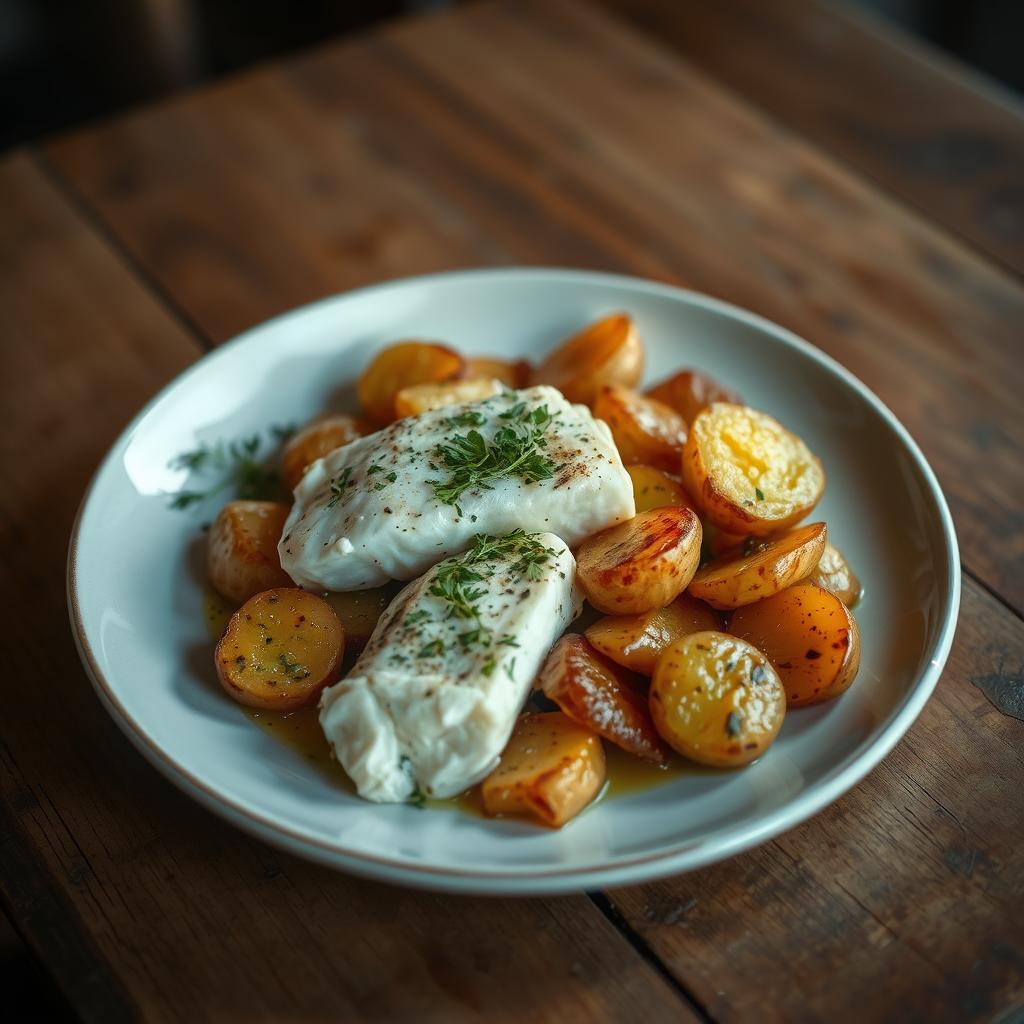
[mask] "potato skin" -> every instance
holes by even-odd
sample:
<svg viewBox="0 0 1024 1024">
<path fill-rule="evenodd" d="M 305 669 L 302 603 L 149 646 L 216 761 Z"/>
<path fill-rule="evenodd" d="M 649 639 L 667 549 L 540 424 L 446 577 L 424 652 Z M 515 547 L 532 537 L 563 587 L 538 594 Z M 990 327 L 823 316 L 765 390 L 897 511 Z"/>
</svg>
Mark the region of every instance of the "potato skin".
<svg viewBox="0 0 1024 1024">
<path fill-rule="evenodd" d="M 817 565 L 804 581 L 821 587 L 832 592 L 849 608 L 853 608 L 859 600 L 862 592 L 862 584 L 841 552 L 830 543 L 826 543 L 824 551 Z"/>
<path fill-rule="evenodd" d="M 665 764 L 668 752 L 653 725 L 639 679 L 597 651 L 580 634 L 565 634 L 553 647 L 540 672 L 538 682 L 546 697 L 555 702 L 568 717 L 632 754 L 657 764 Z"/>
<path fill-rule="evenodd" d="M 366 422 L 345 414 L 330 414 L 317 419 L 291 437 L 282 450 L 281 459 L 282 478 L 289 491 L 295 490 L 309 466 L 332 451 L 372 432 L 374 428 Z"/>
<path fill-rule="evenodd" d="M 560 827 L 586 807 L 598 794 L 605 781 L 606 769 L 604 751 L 598 736 L 574 722 L 560 711 L 525 715 L 518 720 L 498 766 L 480 785 L 484 812 L 489 815 L 528 814 L 549 827 Z"/>
<path fill-rule="evenodd" d="M 826 545 L 827 533 L 825 523 L 817 523 L 791 529 L 770 539 L 745 545 L 698 569 L 688 589 L 690 594 L 721 610 L 733 609 L 765 599 L 804 578 L 818 564 Z"/>
<path fill-rule="evenodd" d="M 577 581 L 589 602 L 599 610 L 611 614 L 635 614 L 666 606 L 685 590 L 699 565 L 702 525 L 693 510 L 685 507 L 663 507 L 644 512 L 627 521 L 608 528 L 584 541 L 577 552 Z"/>
<path fill-rule="evenodd" d="M 345 592 L 329 592 L 323 595 L 326 602 L 331 606 L 345 630 L 345 651 L 348 656 L 358 655 L 364 649 L 378 621 L 397 591 L 393 585 L 359 591 Z"/>
<path fill-rule="evenodd" d="M 598 393 L 593 406 L 594 416 L 607 422 L 612 432 L 614 442 L 624 463 L 644 463 L 669 472 L 678 472 L 687 434 L 685 421 L 669 406 L 626 387 L 606 384 Z"/>
<path fill-rule="evenodd" d="M 637 615 L 606 616 L 588 627 L 584 635 L 595 649 L 623 667 L 652 677 L 661 654 L 673 643 L 690 633 L 722 629 L 721 617 L 705 603 L 684 593 L 666 607 Z"/>
<path fill-rule="evenodd" d="M 786 713 L 786 695 L 778 675 L 766 657 L 748 643 L 715 630 L 685 636 L 667 648 L 658 663 L 649 694 L 652 716 L 660 734 L 675 750 L 694 761 L 716 767 L 741 767 L 762 754 L 775 739 Z"/>
<path fill-rule="evenodd" d="M 499 381 L 510 389 L 521 389 L 528 385 L 532 372 L 532 366 L 526 359 L 513 362 L 491 357 L 469 357 L 466 362 L 465 374 L 466 378 L 476 378 Z"/>
<path fill-rule="evenodd" d="M 222 508 L 209 531 L 207 539 L 207 568 L 210 582 L 218 592 L 237 606 L 262 591 L 277 587 L 288 587 L 294 585 L 281 566 L 277 547 L 289 510 L 287 505 L 275 502 L 238 500 L 230 502 Z"/>
<path fill-rule="evenodd" d="M 503 386 L 495 379 L 475 378 L 466 378 L 458 380 L 435 383 L 416 384 L 402 389 L 395 397 L 395 413 L 400 418 L 417 415 L 429 411 L 460 403 L 481 400 L 501 392 Z"/>
<path fill-rule="evenodd" d="M 625 467 L 631 478 L 633 487 L 635 506 L 637 513 L 660 507 L 669 506 L 693 507 L 692 501 L 682 485 L 676 478 L 655 467 L 642 464 L 632 464 Z"/>
<path fill-rule="evenodd" d="M 856 621 L 848 608 L 835 594 L 812 584 L 797 584 L 763 601 L 738 609 L 730 619 L 729 630 L 735 635 L 758 647 L 770 660 L 782 679 L 789 708 L 810 705 L 834 698 L 847 690 L 856 677 L 860 661 L 860 638 Z"/>
<path fill-rule="evenodd" d="M 613 384 L 634 388 L 642 375 L 644 359 L 643 345 L 634 323 L 627 314 L 617 313 L 603 318 L 591 324 L 559 345 L 532 373 L 530 383 L 551 385 L 561 391 L 570 402 L 592 405 L 601 387 Z"/>
<path fill-rule="evenodd" d="M 743 406 L 715 402 L 696 416 L 689 433 L 682 458 L 683 481 L 704 516 L 718 529 L 743 536 L 767 536 L 795 524 L 813 509 L 824 491 L 825 477 L 822 465 L 801 440 L 768 415 Z"/>
<path fill-rule="evenodd" d="M 742 398 L 709 375 L 695 369 L 687 369 L 680 372 L 648 390 L 646 394 L 674 409 L 683 419 L 688 427 L 701 411 L 714 402 L 724 402 L 743 405 Z"/>
<path fill-rule="evenodd" d="M 464 376 L 465 362 L 457 352 L 440 343 L 420 341 L 403 341 L 391 345 L 379 352 L 357 380 L 357 393 L 364 412 L 376 425 L 385 426 L 398 418 L 395 406 L 396 395 L 404 388 L 421 383 L 436 383 Z"/>
<path fill-rule="evenodd" d="M 247 706 L 270 710 L 289 711 L 315 703 L 323 689 L 338 678 L 344 652 L 344 630 L 329 604 L 319 597 L 297 588 L 275 588 L 253 596 L 234 614 L 215 651 L 215 665 L 221 685 L 233 699 Z"/>
</svg>

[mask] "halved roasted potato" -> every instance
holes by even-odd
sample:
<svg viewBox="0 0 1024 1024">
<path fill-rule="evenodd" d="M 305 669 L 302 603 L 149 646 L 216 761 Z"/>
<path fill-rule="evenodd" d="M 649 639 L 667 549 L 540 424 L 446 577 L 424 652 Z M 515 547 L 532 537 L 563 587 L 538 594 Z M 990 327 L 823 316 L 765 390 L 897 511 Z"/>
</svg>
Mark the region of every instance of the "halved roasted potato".
<svg viewBox="0 0 1024 1024">
<path fill-rule="evenodd" d="M 680 482 L 661 470 L 649 465 L 634 464 L 625 466 L 632 480 L 636 513 L 664 506 L 681 506 L 692 507 L 691 500 Z"/>
<path fill-rule="evenodd" d="M 406 341 L 393 344 L 377 354 L 357 381 L 357 394 L 367 416 L 379 425 L 385 425 L 398 418 L 395 407 L 396 396 L 402 389 L 418 384 L 443 382 L 464 375 L 465 363 L 461 355 L 444 345 L 432 342 Z"/>
<path fill-rule="evenodd" d="M 663 651 L 681 637 L 697 632 L 722 629 L 721 619 L 708 605 L 684 593 L 665 607 L 637 615 L 617 615 L 607 616 L 590 625 L 584 634 L 592 646 L 618 664 L 647 676 L 651 676 Z"/>
<path fill-rule="evenodd" d="M 259 592 L 276 587 L 291 587 L 293 582 L 281 566 L 277 547 L 289 510 L 287 505 L 276 502 L 237 500 L 224 505 L 209 531 L 207 541 L 207 566 L 210 582 L 217 591 L 237 606 Z"/>
<path fill-rule="evenodd" d="M 565 634 L 553 647 L 540 672 L 538 682 L 545 696 L 556 703 L 571 719 L 638 757 L 660 764 L 667 760 L 667 751 L 651 720 L 645 695 L 639 687 L 640 680 L 596 650 L 580 634 Z"/>
<path fill-rule="evenodd" d="M 671 472 L 679 472 L 682 453 L 686 438 L 686 425 L 681 416 L 668 406 L 652 398 L 647 397 L 632 389 L 616 385 L 606 385 L 598 393 L 593 405 L 594 416 L 607 422 L 611 430 L 615 444 L 624 463 L 644 463 Z"/>
<path fill-rule="evenodd" d="M 345 648 L 348 655 L 358 655 L 363 650 L 379 620 L 395 593 L 394 587 L 380 587 L 366 590 L 349 592 L 329 592 L 323 596 L 334 611 L 345 630 Z"/>
<path fill-rule="evenodd" d="M 550 827 L 559 827 L 576 815 L 598 795 L 605 780 L 605 757 L 600 738 L 590 730 L 579 725 L 561 712 L 523 715 L 518 721 L 498 766 L 481 784 L 482 805 L 487 815 L 529 814 Z"/>
<path fill-rule="evenodd" d="M 315 703 L 323 689 L 338 678 L 344 651 L 345 632 L 330 605 L 320 597 L 297 588 L 278 588 L 265 591 L 249 599 L 232 617 L 224 635 L 216 647 L 215 666 L 222 686 L 238 702 L 248 706 L 279 711 L 288 711 Z"/>
<path fill-rule="evenodd" d="M 649 697 L 652 716 L 660 734 L 676 751 L 699 763 L 720 767 L 741 767 L 763 753 L 774 740 L 782 724 L 786 709 L 786 694 L 778 675 L 767 658 L 750 644 L 716 630 L 688 635 L 672 644 L 662 655 L 652 680 Z"/>
<path fill-rule="evenodd" d="M 830 543 L 826 543 L 824 551 L 817 565 L 804 582 L 814 584 L 832 592 L 848 607 L 853 608 L 859 599 L 862 589 L 860 581 L 841 552 Z"/>
<path fill-rule="evenodd" d="M 283 448 L 281 456 L 282 478 L 289 490 L 293 491 L 302 478 L 309 466 L 332 451 L 372 432 L 375 428 L 368 423 L 344 414 L 331 414 L 319 418 L 292 436 Z"/>
<path fill-rule="evenodd" d="M 705 408 L 715 402 L 725 402 L 735 404 L 742 404 L 742 398 L 709 375 L 693 369 L 688 369 L 680 372 L 648 390 L 647 395 L 673 408 L 683 419 L 687 426 L 691 425 L 699 413 Z"/>
<path fill-rule="evenodd" d="M 729 623 L 730 632 L 756 646 L 769 658 L 781 677 L 790 707 L 814 704 L 838 696 L 851 685 L 858 671 L 860 659 L 859 631 L 852 613 L 836 595 L 814 584 L 797 584 L 763 601 L 740 608 L 732 616 Z"/>
<path fill-rule="evenodd" d="M 585 540 L 577 552 L 577 580 L 585 596 L 596 609 L 611 614 L 639 613 L 666 606 L 685 590 L 698 566 L 701 546 L 701 524 L 693 510 L 685 507 L 663 507 L 640 513 L 632 519 L 609 528 Z"/>
<path fill-rule="evenodd" d="M 719 609 L 731 609 L 762 600 L 805 578 L 819 562 L 826 547 L 826 527 L 823 522 L 794 528 L 772 538 L 758 541 L 754 539 L 699 569 L 688 587 L 688 593 Z"/>
<path fill-rule="evenodd" d="M 531 363 L 523 359 L 513 362 L 491 357 L 469 357 L 466 362 L 465 377 L 470 378 L 497 380 L 510 389 L 520 389 L 528 385 L 532 371 Z"/>
<path fill-rule="evenodd" d="M 716 402 L 699 413 L 691 427 L 684 451 L 682 463 L 684 485 L 709 521 L 718 528 L 734 534 L 765 536 L 795 524 L 812 510 L 824 491 L 825 477 L 820 460 L 811 453 L 807 446 L 770 416 L 744 406 Z"/>
<path fill-rule="evenodd" d="M 500 393 L 502 389 L 501 383 L 493 379 L 467 378 L 453 381 L 412 385 L 399 391 L 395 398 L 395 411 L 399 418 L 410 416 L 456 404 L 481 400 Z"/>
<path fill-rule="evenodd" d="M 531 384 L 548 384 L 560 390 L 569 401 L 591 405 L 601 387 L 612 384 L 635 387 L 642 373 L 644 356 L 642 343 L 632 318 L 620 313 L 608 316 L 591 324 L 558 346 L 531 374 Z"/>
</svg>

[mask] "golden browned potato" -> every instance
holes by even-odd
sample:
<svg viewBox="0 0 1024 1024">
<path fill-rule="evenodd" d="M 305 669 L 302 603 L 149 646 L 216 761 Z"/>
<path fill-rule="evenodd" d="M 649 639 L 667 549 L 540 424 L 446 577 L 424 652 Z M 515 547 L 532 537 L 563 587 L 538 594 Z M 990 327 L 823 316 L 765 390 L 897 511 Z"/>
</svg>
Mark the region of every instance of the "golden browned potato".
<svg viewBox="0 0 1024 1024">
<path fill-rule="evenodd" d="M 624 463 L 645 463 L 670 472 L 679 472 L 686 435 L 686 426 L 682 418 L 670 407 L 631 389 L 615 385 L 606 385 L 598 393 L 593 406 L 594 416 L 607 422 L 612 432 L 614 442 Z"/>
<path fill-rule="evenodd" d="M 862 588 L 859 580 L 840 551 L 830 543 L 826 543 L 824 551 L 818 564 L 805 581 L 814 584 L 832 592 L 848 607 L 853 608 L 859 599 Z"/>
<path fill-rule="evenodd" d="M 398 417 L 414 416 L 432 410 L 456 404 L 481 400 L 501 392 L 502 388 L 501 384 L 493 379 L 467 378 L 453 381 L 412 385 L 399 391 L 395 398 L 395 410 Z"/>
<path fill-rule="evenodd" d="M 816 523 L 789 530 L 770 539 L 757 541 L 752 537 L 749 542 L 700 568 L 689 585 L 688 593 L 719 609 L 731 609 L 762 600 L 805 578 L 819 562 L 826 547 L 826 527 L 824 523 Z"/>
<path fill-rule="evenodd" d="M 780 679 L 768 659 L 750 644 L 717 631 L 694 633 L 675 642 L 662 655 L 652 680 L 649 698 L 652 716 L 661 735 L 675 750 L 694 761 L 717 767 L 741 767 L 762 754 L 774 740 L 782 724 L 786 709 L 786 694 Z"/>
<path fill-rule="evenodd" d="M 766 600 L 738 609 L 730 619 L 729 628 L 732 633 L 759 648 L 769 658 L 781 677 L 790 707 L 814 704 L 840 695 L 851 685 L 858 671 L 860 659 L 859 631 L 852 613 L 836 595 L 813 584 L 798 584 Z"/>
<path fill-rule="evenodd" d="M 667 647 L 682 637 L 697 632 L 722 629 L 721 618 L 708 605 L 684 593 L 666 607 L 637 615 L 606 616 L 587 628 L 585 634 L 590 643 L 600 652 L 624 667 L 648 676 L 653 675 L 659 657 Z"/>
<path fill-rule="evenodd" d="M 708 522 L 705 526 L 704 533 L 704 543 L 705 551 L 713 558 L 719 558 L 737 549 L 741 549 L 746 544 L 754 543 L 757 539 L 747 536 L 728 533 L 717 528 Z"/>
<path fill-rule="evenodd" d="M 724 402 L 743 405 L 741 397 L 710 376 L 699 371 L 690 369 L 679 372 L 660 384 L 649 389 L 647 395 L 673 408 L 689 426 L 702 410 L 714 402 Z"/>
<path fill-rule="evenodd" d="M 465 377 L 472 378 L 498 380 L 510 389 L 524 388 L 528 385 L 532 371 L 530 363 L 524 359 L 513 362 L 489 357 L 469 357 L 466 362 Z"/>
<path fill-rule="evenodd" d="M 691 501 L 681 483 L 668 474 L 652 466 L 639 464 L 625 466 L 632 482 L 636 509 L 637 513 L 664 506 L 681 506 L 692 507 Z"/>
<path fill-rule="evenodd" d="M 772 417 L 744 406 L 716 402 L 697 415 L 689 433 L 682 462 L 684 484 L 708 520 L 719 529 L 735 534 L 765 536 L 795 524 L 812 510 L 824 491 L 825 475 L 820 462 L 800 439 L 786 430 Z"/>
<path fill-rule="evenodd" d="M 357 381 L 357 394 L 366 415 L 378 425 L 385 425 L 398 418 L 395 407 L 396 396 L 403 389 L 417 384 L 447 381 L 463 376 L 465 366 L 464 359 L 456 352 L 440 343 L 414 341 L 407 341 L 393 344 L 379 352 Z"/>
<path fill-rule="evenodd" d="M 207 566 L 210 582 L 217 591 L 237 606 L 259 592 L 276 587 L 288 587 L 294 584 L 281 567 L 277 546 L 289 511 L 288 506 L 278 502 L 236 500 L 223 507 L 209 531 L 207 542 Z"/>
<path fill-rule="evenodd" d="M 338 678 L 344 650 L 344 630 L 330 605 L 321 598 L 297 588 L 279 588 L 265 591 L 249 599 L 232 617 L 224 635 L 216 647 L 215 665 L 222 686 L 238 702 L 251 707 L 280 711 L 288 711 L 315 703 L 323 689 Z"/>
<path fill-rule="evenodd" d="M 378 621 L 390 602 L 396 591 L 391 587 L 381 587 L 361 591 L 345 592 L 329 592 L 323 596 L 334 611 L 345 630 L 345 648 L 348 655 L 358 655 L 366 645 Z"/>
<path fill-rule="evenodd" d="M 693 510 L 685 507 L 662 507 L 638 514 L 632 519 L 606 529 L 584 541 L 577 553 L 577 581 L 589 602 L 597 609 L 612 614 L 637 614 L 668 605 L 687 587 L 699 564 L 701 541 L 701 524 Z"/>
<path fill-rule="evenodd" d="M 330 452 L 374 431 L 370 424 L 345 414 L 331 414 L 319 418 L 292 436 L 283 448 L 281 456 L 282 478 L 289 490 L 294 490 L 310 465 Z"/>
<path fill-rule="evenodd" d="M 519 719 L 498 766 L 480 785 L 484 812 L 490 815 L 527 814 L 552 827 L 559 827 L 579 813 L 600 792 L 605 780 L 605 757 L 599 736 L 577 724 L 561 712 L 524 715 Z"/>
<path fill-rule="evenodd" d="M 538 683 L 544 694 L 558 705 L 569 718 L 636 756 L 661 765 L 667 760 L 667 751 L 651 720 L 645 695 L 639 685 L 639 679 L 598 652 L 580 634 L 565 634 L 554 646 L 540 672 Z"/>
<path fill-rule="evenodd" d="M 551 385 L 560 390 L 569 401 L 591 405 L 601 387 L 612 384 L 634 387 L 642 375 L 644 357 L 642 341 L 631 318 L 621 313 L 608 316 L 588 326 L 555 349 L 532 373 L 531 383 Z"/>
</svg>

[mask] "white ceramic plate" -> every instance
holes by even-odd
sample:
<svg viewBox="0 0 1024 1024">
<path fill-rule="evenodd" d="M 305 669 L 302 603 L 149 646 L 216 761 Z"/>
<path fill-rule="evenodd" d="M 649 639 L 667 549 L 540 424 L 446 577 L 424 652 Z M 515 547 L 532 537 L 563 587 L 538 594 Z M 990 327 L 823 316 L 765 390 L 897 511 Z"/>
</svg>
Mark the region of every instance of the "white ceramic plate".
<svg viewBox="0 0 1024 1024">
<path fill-rule="evenodd" d="M 262 838 L 327 865 L 389 881 L 452 891 L 528 894 L 624 885 L 697 868 L 765 841 L 818 812 L 869 772 L 912 724 L 935 685 L 950 648 L 959 602 L 959 560 L 951 517 L 935 477 L 911 437 L 881 402 L 847 371 L 807 343 L 768 321 L 704 296 L 626 277 L 572 271 L 515 269 L 453 273 L 398 281 L 323 300 L 254 328 L 201 360 L 161 392 L 128 427 L 100 466 L 83 503 L 70 546 L 68 589 L 73 627 L 84 663 L 104 704 L 139 750 L 170 779 L 212 810 Z M 648 348 L 648 383 L 688 365 L 707 369 L 803 437 L 825 464 L 829 487 L 817 512 L 866 585 L 866 598 L 856 611 L 862 635 L 862 666 L 854 687 L 838 701 L 791 713 L 769 753 L 746 770 L 680 777 L 656 788 L 599 803 L 560 832 L 513 821 L 487 821 L 452 810 L 372 805 L 356 799 L 244 716 L 215 683 L 200 573 L 196 569 L 200 524 L 212 511 L 173 511 L 165 495 L 184 486 L 185 474 L 168 466 L 173 456 L 203 441 L 235 438 L 352 402 L 353 382 L 376 348 L 403 336 L 442 338 L 466 352 L 535 359 L 589 320 L 619 308 L 633 314 Z"/>
</svg>

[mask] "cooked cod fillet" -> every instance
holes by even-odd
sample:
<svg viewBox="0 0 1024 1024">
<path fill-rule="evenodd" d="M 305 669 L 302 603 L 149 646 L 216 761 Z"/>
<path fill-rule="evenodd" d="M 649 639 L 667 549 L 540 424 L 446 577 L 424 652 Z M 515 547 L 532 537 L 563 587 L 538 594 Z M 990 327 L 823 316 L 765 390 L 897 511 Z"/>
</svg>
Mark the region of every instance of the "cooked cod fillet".
<svg viewBox="0 0 1024 1024">
<path fill-rule="evenodd" d="M 403 419 L 383 430 L 338 449 L 312 465 L 300 483 L 279 546 L 282 568 L 302 587 L 344 591 L 375 587 L 391 579 L 410 580 L 447 555 L 464 550 L 475 533 L 502 534 L 515 530 L 550 531 L 572 546 L 593 532 L 635 515 L 632 487 L 605 422 L 593 418 L 587 407 L 569 404 L 557 390 L 545 386 L 506 392 L 480 401 L 451 406 Z"/>
<path fill-rule="evenodd" d="M 402 802 L 417 794 L 441 798 L 456 795 L 482 779 L 495 767 L 548 650 L 580 610 L 574 587 L 575 562 L 567 546 L 553 533 L 526 535 L 519 531 L 502 538 L 478 536 L 465 554 L 442 562 L 402 590 L 387 609 L 350 675 L 322 693 L 319 720 L 329 743 L 363 798 L 379 802 Z"/>
</svg>

